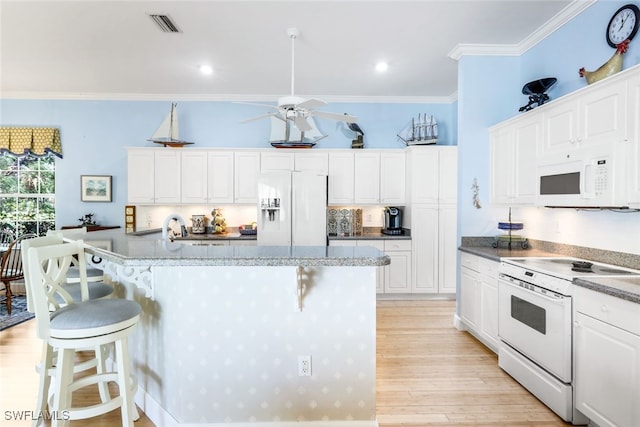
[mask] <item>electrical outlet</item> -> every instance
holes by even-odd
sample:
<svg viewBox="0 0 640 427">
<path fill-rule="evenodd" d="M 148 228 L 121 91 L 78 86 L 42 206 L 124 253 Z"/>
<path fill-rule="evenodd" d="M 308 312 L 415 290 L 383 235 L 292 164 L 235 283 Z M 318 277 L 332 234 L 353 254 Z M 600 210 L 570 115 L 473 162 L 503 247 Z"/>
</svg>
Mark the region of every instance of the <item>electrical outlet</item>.
<svg viewBox="0 0 640 427">
<path fill-rule="evenodd" d="M 309 355 L 302 355 L 298 356 L 298 376 L 311 376 L 311 356 Z"/>
</svg>

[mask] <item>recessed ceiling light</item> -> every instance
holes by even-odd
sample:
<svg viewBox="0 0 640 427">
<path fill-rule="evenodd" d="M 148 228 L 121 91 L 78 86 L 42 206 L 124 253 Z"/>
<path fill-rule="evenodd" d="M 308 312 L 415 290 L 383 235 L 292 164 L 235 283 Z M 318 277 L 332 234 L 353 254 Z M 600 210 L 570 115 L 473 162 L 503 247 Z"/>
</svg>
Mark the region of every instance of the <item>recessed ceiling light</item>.
<svg viewBox="0 0 640 427">
<path fill-rule="evenodd" d="M 378 62 L 375 67 L 377 72 L 383 72 L 387 70 L 388 68 L 388 63 L 384 62 Z"/>
<path fill-rule="evenodd" d="M 213 73 L 213 69 L 211 66 L 207 65 L 201 65 L 199 68 L 201 73 L 205 75 L 210 75 Z"/>
</svg>

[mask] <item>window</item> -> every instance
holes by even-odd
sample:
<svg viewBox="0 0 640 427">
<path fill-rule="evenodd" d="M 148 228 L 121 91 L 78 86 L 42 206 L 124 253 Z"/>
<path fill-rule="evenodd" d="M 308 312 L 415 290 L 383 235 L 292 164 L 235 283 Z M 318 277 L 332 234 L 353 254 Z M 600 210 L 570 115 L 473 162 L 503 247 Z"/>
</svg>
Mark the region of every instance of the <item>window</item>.
<svg viewBox="0 0 640 427">
<path fill-rule="evenodd" d="M 27 233 L 34 233 L 38 235 L 44 235 L 49 229 L 55 229 L 55 159 L 51 156 L 40 157 L 30 156 L 22 156 L 18 157 L 10 154 L 2 154 L 0 158 L 0 228 L 10 231 L 15 237 Z"/>
</svg>

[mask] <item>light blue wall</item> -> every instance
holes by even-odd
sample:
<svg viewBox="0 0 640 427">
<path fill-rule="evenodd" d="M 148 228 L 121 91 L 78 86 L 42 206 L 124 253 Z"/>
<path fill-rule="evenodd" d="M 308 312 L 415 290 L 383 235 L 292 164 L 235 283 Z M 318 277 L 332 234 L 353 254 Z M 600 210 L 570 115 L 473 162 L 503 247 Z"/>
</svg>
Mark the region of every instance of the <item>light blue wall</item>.
<svg viewBox="0 0 640 427">
<path fill-rule="evenodd" d="M 0 125 L 35 126 L 58 126 L 61 131 L 64 159 L 57 160 L 56 187 L 57 227 L 78 223 L 77 219 L 87 213 L 95 213 L 97 222 L 123 226 L 123 208 L 126 203 L 127 187 L 126 156 L 125 146 L 158 146 L 147 141 L 170 109 L 170 101 L 11 100 L 0 100 Z M 184 101 L 177 103 L 181 138 L 195 142 L 194 147 L 237 147 L 268 148 L 269 120 L 262 120 L 240 125 L 240 120 L 263 114 L 266 110 L 259 107 L 229 102 Z M 395 135 L 418 113 L 433 114 L 438 121 L 441 144 L 450 145 L 456 144 L 455 115 L 454 105 L 449 103 L 411 104 L 395 103 L 329 103 L 325 111 L 344 112 L 357 116 L 359 124 L 365 132 L 365 144 L 367 148 L 404 148 Z M 80 201 L 80 175 L 113 175 L 113 203 L 84 203 Z M 318 128 L 329 136 L 318 143 L 317 148 L 349 148 L 354 135 L 341 123 L 318 118 Z"/>
</svg>

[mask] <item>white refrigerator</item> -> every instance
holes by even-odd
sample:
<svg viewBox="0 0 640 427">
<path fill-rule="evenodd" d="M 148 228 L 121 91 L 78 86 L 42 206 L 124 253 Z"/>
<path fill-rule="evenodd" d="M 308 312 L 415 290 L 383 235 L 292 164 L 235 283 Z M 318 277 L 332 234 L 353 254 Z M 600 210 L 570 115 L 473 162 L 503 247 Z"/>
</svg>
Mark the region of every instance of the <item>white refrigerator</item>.
<svg viewBox="0 0 640 427">
<path fill-rule="evenodd" d="M 274 171 L 261 173 L 258 180 L 257 235 L 257 245 L 286 246 L 327 246 L 326 228 L 327 176 L 311 172 Z"/>
</svg>

